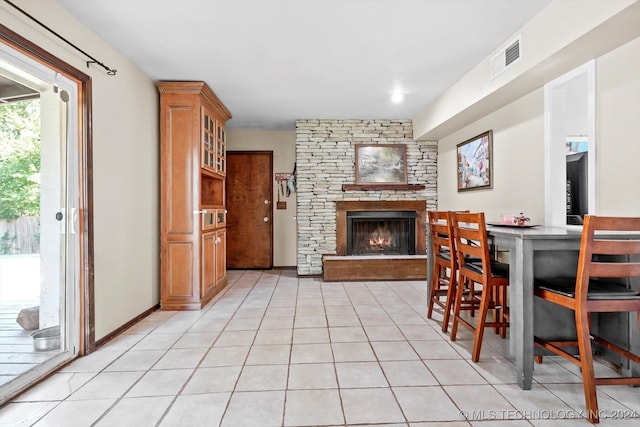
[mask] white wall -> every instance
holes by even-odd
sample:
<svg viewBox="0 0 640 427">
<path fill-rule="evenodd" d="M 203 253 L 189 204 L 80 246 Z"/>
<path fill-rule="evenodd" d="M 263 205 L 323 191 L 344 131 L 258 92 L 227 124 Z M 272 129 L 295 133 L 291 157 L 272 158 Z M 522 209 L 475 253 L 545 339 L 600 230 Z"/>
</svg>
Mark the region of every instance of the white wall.
<svg viewBox="0 0 640 427">
<path fill-rule="evenodd" d="M 98 340 L 150 308 L 159 302 L 159 153 L 158 94 L 153 81 L 53 1 L 15 1 L 17 5 L 39 20 L 107 65 L 118 70 L 117 76 L 108 76 L 103 69 L 94 65 L 87 68 L 85 57 L 4 2 L 0 2 L 0 13 L 2 24 L 83 72 L 91 76 L 93 93 L 93 178 L 95 273 L 95 336 Z"/>
<path fill-rule="evenodd" d="M 487 222 L 500 220 L 500 214 L 517 214 L 522 211 L 535 223 L 540 224 L 544 219 L 544 178 L 543 159 L 544 155 L 543 110 L 543 90 L 539 89 L 507 106 L 489 114 L 481 119 L 443 138 L 438 141 L 438 210 L 461 210 L 484 211 Z M 489 129 L 493 129 L 493 188 L 473 191 L 457 192 L 457 170 L 456 145 Z"/>
<path fill-rule="evenodd" d="M 516 214 L 523 210 L 536 223 L 544 223 L 544 112 L 543 89 L 539 88 L 510 104 L 479 119 L 439 140 L 438 155 L 438 209 L 468 209 L 485 212 L 487 221 L 498 220 L 501 213 Z M 597 189 L 596 209 L 599 215 L 617 215 L 640 216 L 640 168 L 637 163 L 640 158 L 640 145 L 634 136 L 640 133 L 640 37 L 596 59 L 597 157 L 596 173 Z M 493 129 L 494 181 L 492 189 L 458 193 L 456 185 L 456 145 L 488 129 Z"/>
<path fill-rule="evenodd" d="M 633 41 L 597 59 L 596 84 L 597 91 L 596 100 L 597 168 L 596 184 L 597 192 L 596 205 L 597 213 L 601 215 L 621 215 L 640 216 L 640 145 L 639 141 L 640 131 L 640 37 Z"/>
<path fill-rule="evenodd" d="M 273 173 L 292 173 L 295 162 L 295 150 L 296 136 L 295 131 L 264 131 L 227 129 L 227 151 L 273 151 Z M 281 198 L 281 201 L 287 201 L 287 210 L 281 210 L 275 209 L 278 188 L 274 177 L 273 185 L 274 191 L 273 196 L 274 206 L 273 215 L 274 267 L 289 267 L 296 266 L 296 235 L 296 193 L 291 193 L 290 197 Z"/>
</svg>

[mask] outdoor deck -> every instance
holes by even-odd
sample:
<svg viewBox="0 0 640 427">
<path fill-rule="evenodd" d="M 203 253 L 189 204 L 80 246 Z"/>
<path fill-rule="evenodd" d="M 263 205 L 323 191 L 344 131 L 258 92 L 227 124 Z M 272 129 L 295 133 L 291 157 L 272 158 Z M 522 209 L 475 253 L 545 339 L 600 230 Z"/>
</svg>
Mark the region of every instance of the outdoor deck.
<svg viewBox="0 0 640 427">
<path fill-rule="evenodd" d="M 28 305 L 16 303 L 10 304 L 0 304 L 0 385 L 4 384 L 10 381 L 18 375 L 23 373 L 52 357 L 57 352 L 53 351 L 38 351 L 34 350 L 33 339 L 31 335 L 31 331 L 24 330 L 16 321 L 16 317 L 21 309 L 29 306 L 38 305 L 32 303 Z"/>
<path fill-rule="evenodd" d="M 40 278 L 39 255 L 2 255 L 0 259 L 0 385 L 10 382 L 17 376 L 31 369 L 55 355 L 58 351 L 35 351 L 33 344 L 32 331 L 26 331 L 15 321 L 21 309 L 40 305 L 39 294 Z"/>
</svg>

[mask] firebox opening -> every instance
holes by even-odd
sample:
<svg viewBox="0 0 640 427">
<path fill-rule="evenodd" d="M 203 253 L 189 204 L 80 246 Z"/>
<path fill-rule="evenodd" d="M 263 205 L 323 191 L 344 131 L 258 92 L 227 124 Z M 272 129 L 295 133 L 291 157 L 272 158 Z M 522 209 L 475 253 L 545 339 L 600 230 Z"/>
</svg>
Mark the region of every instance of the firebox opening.
<svg viewBox="0 0 640 427">
<path fill-rule="evenodd" d="M 416 211 L 350 211 L 346 212 L 347 220 L 347 255 L 365 255 L 369 254 L 392 255 L 415 255 L 416 251 L 415 242 L 415 220 L 417 216 Z"/>
</svg>

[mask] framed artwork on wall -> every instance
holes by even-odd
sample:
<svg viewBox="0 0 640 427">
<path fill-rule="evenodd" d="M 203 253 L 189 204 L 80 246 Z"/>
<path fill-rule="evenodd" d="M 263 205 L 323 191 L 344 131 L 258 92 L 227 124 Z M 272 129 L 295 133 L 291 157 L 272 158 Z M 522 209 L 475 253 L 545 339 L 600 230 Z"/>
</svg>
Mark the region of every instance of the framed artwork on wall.
<svg viewBox="0 0 640 427">
<path fill-rule="evenodd" d="M 492 187 L 492 177 L 493 173 L 492 168 L 492 129 L 456 145 L 457 147 L 457 180 L 458 192 L 463 191 L 480 189 Z"/>
<path fill-rule="evenodd" d="M 355 176 L 356 184 L 407 184 L 406 149 L 406 145 L 402 144 L 355 144 Z"/>
</svg>

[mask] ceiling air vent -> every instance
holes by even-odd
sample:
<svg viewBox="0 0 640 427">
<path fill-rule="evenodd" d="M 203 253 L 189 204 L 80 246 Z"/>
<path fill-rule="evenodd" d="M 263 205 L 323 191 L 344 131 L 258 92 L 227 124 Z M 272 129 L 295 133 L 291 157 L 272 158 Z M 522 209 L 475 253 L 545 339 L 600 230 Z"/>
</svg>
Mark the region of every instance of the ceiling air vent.
<svg viewBox="0 0 640 427">
<path fill-rule="evenodd" d="M 490 67 L 491 79 L 493 79 L 502 73 L 511 65 L 520 59 L 520 35 L 515 40 L 509 43 L 507 47 L 491 58 Z"/>
</svg>

